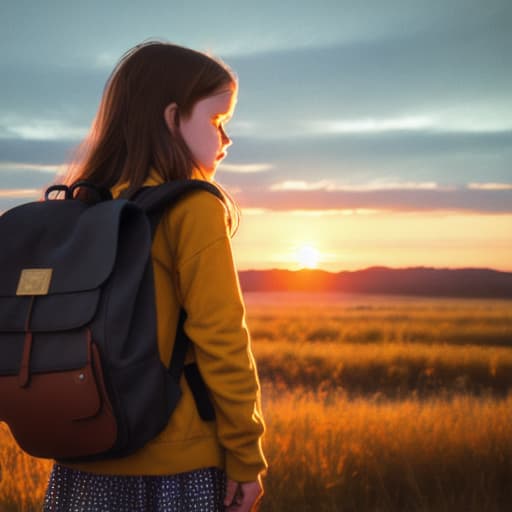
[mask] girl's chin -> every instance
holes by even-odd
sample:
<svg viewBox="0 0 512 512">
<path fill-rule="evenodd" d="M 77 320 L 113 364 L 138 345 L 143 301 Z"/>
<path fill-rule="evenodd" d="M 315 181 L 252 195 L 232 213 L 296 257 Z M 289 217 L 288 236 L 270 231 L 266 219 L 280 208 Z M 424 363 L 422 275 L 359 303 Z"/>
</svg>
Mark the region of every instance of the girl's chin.
<svg viewBox="0 0 512 512">
<path fill-rule="evenodd" d="M 214 165 L 210 168 L 201 167 L 200 169 L 197 169 L 197 177 L 206 181 L 213 181 L 214 176 L 216 172 L 216 169 L 217 165 Z"/>
</svg>

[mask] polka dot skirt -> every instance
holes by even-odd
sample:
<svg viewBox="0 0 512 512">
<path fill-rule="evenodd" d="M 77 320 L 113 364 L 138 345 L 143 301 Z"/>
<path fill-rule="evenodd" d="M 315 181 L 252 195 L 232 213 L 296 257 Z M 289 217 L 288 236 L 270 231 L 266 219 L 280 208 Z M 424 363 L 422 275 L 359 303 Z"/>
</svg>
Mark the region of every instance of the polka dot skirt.
<svg viewBox="0 0 512 512">
<path fill-rule="evenodd" d="M 44 512 L 177 512 L 216 512 L 224 511 L 223 501 L 225 493 L 225 472 L 217 468 L 208 468 L 167 476 L 120 476 L 100 475 L 79 471 L 54 463 L 45 497 Z"/>
</svg>

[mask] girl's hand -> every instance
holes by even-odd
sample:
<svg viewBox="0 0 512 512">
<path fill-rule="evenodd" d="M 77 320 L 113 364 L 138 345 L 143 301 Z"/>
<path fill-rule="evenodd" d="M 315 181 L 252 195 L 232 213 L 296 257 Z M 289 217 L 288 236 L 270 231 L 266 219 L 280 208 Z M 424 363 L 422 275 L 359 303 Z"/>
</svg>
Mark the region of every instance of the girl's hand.
<svg viewBox="0 0 512 512">
<path fill-rule="evenodd" d="M 248 512 L 257 510 L 256 506 L 263 494 L 262 486 L 259 480 L 251 482 L 237 482 L 228 478 L 227 481 L 226 495 L 224 500 L 224 504 L 226 508 L 226 512 Z"/>
</svg>

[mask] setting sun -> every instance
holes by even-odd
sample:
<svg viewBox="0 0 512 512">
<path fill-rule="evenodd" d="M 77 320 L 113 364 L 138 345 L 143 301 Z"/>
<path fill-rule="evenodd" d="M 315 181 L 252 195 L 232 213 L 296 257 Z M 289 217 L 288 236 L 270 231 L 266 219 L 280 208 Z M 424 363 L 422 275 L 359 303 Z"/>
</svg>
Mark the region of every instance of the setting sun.
<svg viewBox="0 0 512 512">
<path fill-rule="evenodd" d="M 296 252 L 296 259 L 299 265 L 304 268 L 316 268 L 318 264 L 320 255 L 317 249 L 309 245 L 302 245 Z"/>
</svg>

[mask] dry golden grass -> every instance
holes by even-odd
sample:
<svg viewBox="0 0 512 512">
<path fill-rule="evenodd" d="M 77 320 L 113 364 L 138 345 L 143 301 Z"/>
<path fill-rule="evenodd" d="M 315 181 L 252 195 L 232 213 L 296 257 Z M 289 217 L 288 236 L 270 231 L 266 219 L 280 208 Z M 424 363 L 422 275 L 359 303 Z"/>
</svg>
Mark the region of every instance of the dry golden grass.
<svg viewBox="0 0 512 512">
<path fill-rule="evenodd" d="M 335 341 L 339 343 L 434 343 L 496 345 L 512 346 L 512 301 L 502 300 L 447 299 L 328 294 L 255 294 L 247 294 L 248 319 L 254 341 L 261 340 L 303 342 L 316 342 Z"/>
<path fill-rule="evenodd" d="M 320 388 L 326 390 L 341 388 L 349 395 L 372 394 L 377 393 L 390 397 L 404 397 L 411 393 L 421 396 L 427 396 L 465 392 L 480 394 L 488 393 L 502 396 L 512 389 L 512 348 L 491 346 L 434 344 L 376 343 L 367 344 L 328 342 L 318 344 L 304 342 L 254 340 L 253 345 L 261 378 L 285 385 L 291 389 L 302 386 L 314 390 Z"/>
<path fill-rule="evenodd" d="M 399 512 L 409 510 L 422 511 L 496 512 L 510 510 L 512 496 L 512 397 L 498 402 L 460 395 L 452 400 L 411 400 L 378 403 L 363 399 L 351 400 L 332 394 L 317 395 L 302 390 L 284 391 L 266 385 L 264 407 L 268 425 L 268 433 L 265 444 L 271 468 L 267 480 L 267 495 L 262 511 L 364 511 Z"/>
<path fill-rule="evenodd" d="M 40 511 L 48 474 L 51 465 L 49 461 L 30 457 L 21 451 L 13 441 L 10 432 L 5 424 L 0 422 L 0 512 L 25 512 Z"/>
<path fill-rule="evenodd" d="M 337 296 L 318 294 L 248 294 L 246 298 L 254 349 L 262 377 L 264 409 L 268 427 L 265 445 L 271 467 L 266 482 L 267 493 L 261 512 L 313 511 L 374 512 L 506 512 L 512 503 L 512 394 L 507 395 L 512 383 L 512 302 L 365 296 Z M 0 424 L 0 512 L 29 512 L 40 509 L 50 463 L 25 456 L 15 446 L 4 425 Z M 501 400 L 492 397 L 500 392 Z"/>
</svg>

